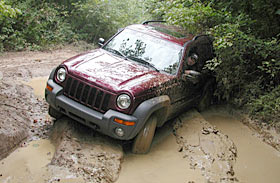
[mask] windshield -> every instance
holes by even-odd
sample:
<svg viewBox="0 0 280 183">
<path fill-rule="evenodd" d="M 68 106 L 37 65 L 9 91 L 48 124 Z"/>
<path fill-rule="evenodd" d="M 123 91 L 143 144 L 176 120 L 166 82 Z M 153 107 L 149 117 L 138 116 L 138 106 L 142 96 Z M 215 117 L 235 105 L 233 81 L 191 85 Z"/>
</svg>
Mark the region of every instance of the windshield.
<svg viewBox="0 0 280 183">
<path fill-rule="evenodd" d="M 183 50 L 183 47 L 174 43 L 161 39 L 139 32 L 128 29 L 126 29 L 112 39 L 108 44 L 102 48 L 106 50 L 119 55 L 144 64 L 152 67 L 157 70 L 161 70 L 171 74 L 176 74 L 178 69 Z"/>
</svg>

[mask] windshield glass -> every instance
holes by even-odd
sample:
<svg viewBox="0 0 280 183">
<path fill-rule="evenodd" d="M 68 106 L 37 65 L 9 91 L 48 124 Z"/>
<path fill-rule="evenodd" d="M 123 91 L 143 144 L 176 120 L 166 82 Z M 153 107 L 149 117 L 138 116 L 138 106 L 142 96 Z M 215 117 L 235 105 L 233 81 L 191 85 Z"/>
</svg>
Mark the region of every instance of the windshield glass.
<svg viewBox="0 0 280 183">
<path fill-rule="evenodd" d="M 171 74 L 176 74 L 183 51 L 183 47 L 174 43 L 161 39 L 139 32 L 128 29 L 126 29 L 112 39 L 108 44 L 103 47 L 103 49 L 138 62 L 151 66 L 157 70 L 161 70 Z"/>
</svg>

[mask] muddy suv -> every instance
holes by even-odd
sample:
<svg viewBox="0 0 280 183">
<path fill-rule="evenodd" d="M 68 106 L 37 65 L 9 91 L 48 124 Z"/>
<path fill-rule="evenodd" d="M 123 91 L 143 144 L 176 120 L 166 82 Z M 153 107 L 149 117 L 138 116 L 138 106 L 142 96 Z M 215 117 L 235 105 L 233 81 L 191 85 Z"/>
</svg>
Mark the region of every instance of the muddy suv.
<svg viewBox="0 0 280 183">
<path fill-rule="evenodd" d="M 48 80 L 45 95 L 46 100 L 49 104 L 49 114 L 56 119 L 66 115 L 91 128 L 114 138 L 124 140 L 133 140 L 132 153 L 145 153 L 149 151 L 156 127 L 161 127 L 165 122 L 191 107 L 197 107 L 200 111 L 209 104 L 213 88 L 214 79 L 205 71 L 201 72 L 205 62 L 213 57 L 212 41 L 207 35 L 196 36 L 184 33 L 180 28 L 157 21 L 147 21 L 142 24 L 132 25 L 120 30 L 110 39 L 106 43 L 103 38 L 99 39 L 100 48 L 74 57 L 65 61 L 52 71 Z M 190 59 L 194 59 L 195 64 L 188 65 Z"/>
</svg>

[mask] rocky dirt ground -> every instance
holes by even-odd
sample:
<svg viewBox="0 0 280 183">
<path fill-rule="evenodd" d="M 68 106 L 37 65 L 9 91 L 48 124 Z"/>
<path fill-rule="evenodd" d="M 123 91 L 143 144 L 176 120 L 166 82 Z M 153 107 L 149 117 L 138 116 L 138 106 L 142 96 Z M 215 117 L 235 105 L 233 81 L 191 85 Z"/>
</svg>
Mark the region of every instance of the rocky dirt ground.
<svg viewBox="0 0 280 183">
<path fill-rule="evenodd" d="M 271 126 L 256 123 L 237 111 L 230 108 L 214 106 L 209 110 L 201 114 L 194 110 L 188 111 L 166 125 L 162 128 L 157 130 L 150 153 L 146 155 L 132 155 L 124 143 L 102 135 L 79 124 L 67 118 L 55 122 L 47 113 L 48 106 L 43 97 L 43 90 L 45 86 L 45 81 L 52 69 L 64 60 L 83 51 L 70 46 L 55 51 L 6 53 L 0 56 L 0 174 L 0 182 L 7 183 L 34 182 L 90 182 L 107 183 L 116 182 L 121 183 L 140 182 L 144 183 L 171 182 L 193 183 L 194 182 L 278 182 L 280 177 L 277 171 L 280 167 L 280 133 Z M 33 88 L 29 81 L 38 79 Z M 40 93 L 36 92 L 36 87 L 41 87 Z"/>
</svg>

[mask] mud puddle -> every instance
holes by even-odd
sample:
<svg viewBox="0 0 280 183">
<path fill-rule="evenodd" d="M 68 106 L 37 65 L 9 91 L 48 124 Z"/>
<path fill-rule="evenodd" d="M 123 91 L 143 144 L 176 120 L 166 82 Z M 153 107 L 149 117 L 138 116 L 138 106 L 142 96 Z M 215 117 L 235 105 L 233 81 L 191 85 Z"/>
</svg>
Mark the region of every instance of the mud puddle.
<svg viewBox="0 0 280 183">
<path fill-rule="evenodd" d="M 36 96 L 41 99 L 44 98 L 45 89 L 48 78 L 48 76 L 44 76 L 46 77 L 37 77 L 32 79 L 28 82 L 22 82 L 22 83 L 31 87 L 32 87 L 35 95 Z"/>
<path fill-rule="evenodd" d="M 39 182 L 44 182 L 43 176 L 45 171 L 43 170 L 46 166 L 51 160 L 55 150 L 54 146 L 50 142 L 49 140 L 39 140 L 37 141 L 33 141 L 26 146 L 18 149 L 11 154 L 6 158 L 1 161 L 0 168 L 0 183 L 17 183 L 28 182 L 32 183 Z"/>
<path fill-rule="evenodd" d="M 239 121 L 226 114 L 219 112 L 208 111 L 202 114 L 205 119 L 224 133 L 228 135 L 229 137 L 233 141 L 237 148 L 237 156 L 236 163 L 234 167 L 234 170 L 238 178 L 239 182 L 254 183 L 261 183 L 265 182 L 274 183 L 278 183 L 280 179 L 280 173 L 279 175 L 280 165 L 280 153 L 276 150 L 270 146 L 263 142 L 257 137 L 253 133 L 248 127 L 244 125 Z"/>
<path fill-rule="evenodd" d="M 117 183 L 132 183 L 130 182 L 139 183 L 167 183 L 174 182 L 178 183 L 199 182 L 204 182 L 204 179 L 198 170 L 190 169 L 188 163 L 184 160 L 182 156 L 178 151 L 178 146 L 176 142 L 175 136 L 173 134 L 173 124 L 168 124 L 163 127 L 157 130 L 153 142 L 152 147 L 149 153 L 144 155 L 138 155 L 132 154 L 128 152 L 124 155 L 124 160 L 119 178 Z"/>
<path fill-rule="evenodd" d="M 83 178 L 77 176 L 70 172 L 66 169 L 51 165 L 51 161 L 54 155 L 55 151 L 55 147 L 49 140 L 45 139 L 40 140 L 32 141 L 24 147 L 19 148 L 11 154 L 6 158 L 1 161 L 0 166 L 0 182 L 3 183 L 44 183 L 42 182 L 51 183 L 57 182 L 64 183 L 69 183 L 73 182 L 78 183 L 82 183 L 84 182 Z"/>
</svg>

